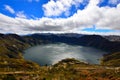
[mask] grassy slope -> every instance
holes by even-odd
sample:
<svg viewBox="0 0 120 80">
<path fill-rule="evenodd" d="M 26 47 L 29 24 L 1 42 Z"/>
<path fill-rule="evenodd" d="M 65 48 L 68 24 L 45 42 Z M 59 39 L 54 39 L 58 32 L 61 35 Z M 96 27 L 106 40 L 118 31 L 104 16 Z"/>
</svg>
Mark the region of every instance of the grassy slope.
<svg viewBox="0 0 120 80">
<path fill-rule="evenodd" d="M 32 70 L 36 68 L 36 71 L 38 67 L 39 69 L 38 64 L 32 63 L 34 62 L 26 61 L 24 60 L 22 55 L 22 51 L 30 46 L 30 45 L 26 43 L 19 39 L 19 36 L 15 35 L 14 36 L 12 35 L 13 36 L 9 35 L 10 36 L 6 35 L 7 36 L 0 36 L 0 71 L 15 71 L 15 70 L 17 71 L 22 70 L 20 71 L 28 70 Z"/>
<path fill-rule="evenodd" d="M 0 37 L 0 54 L 2 57 L 11 58 L 18 58 L 16 59 L 21 58 L 23 57 L 19 54 L 30 45 L 28 44 L 23 42 L 13 37 Z"/>
<path fill-rule="evenodd" d="M 120 67 L 119 69 L 114 67 L 106 67 L 102 66 L 94 65 L 87 64 L 74 59 L 67 59 L 63 60 L 52 66 L 48 66 L 40 67 L 39 70 L 33 72 L 32 70 L 32 73 L 27 71 L 25 73 L 19 74 L 5 74 L 0 76 L 1 79 L 12 78 L 12 79 L 13 80 L 14 77 L 14 79 L 18 79 L 22 78 L 20 79 L 31 80 L 36 80 L 34 79 L 39 80 L 119 80 L 120 78 Z"/>
<path fill-rule="evenodd" d="M 74 59 L 67 59 L 63 60 L 56 64 L 49 70 L 48 69 L 49 73 L 46 77 L 46 79 L 50 80 L 54 79 L 59 80 L 108 80 L 112 79 L 110 80 L 114 79 L 115 80 L 120 79 L 120 74 L 119 76 L 120 72 L 120 69 L 116 70 L 115 68 L 107 68 L 103 66 L 93 65 L 87 64 Z"/>
<path fill-rule="evenodd" d="M 116 53 L 109 54 L 103 57 L 101 64 L 103 65 L 112 66 L 120 66 L 120 52 L 114 52 Z"/>
</svg>

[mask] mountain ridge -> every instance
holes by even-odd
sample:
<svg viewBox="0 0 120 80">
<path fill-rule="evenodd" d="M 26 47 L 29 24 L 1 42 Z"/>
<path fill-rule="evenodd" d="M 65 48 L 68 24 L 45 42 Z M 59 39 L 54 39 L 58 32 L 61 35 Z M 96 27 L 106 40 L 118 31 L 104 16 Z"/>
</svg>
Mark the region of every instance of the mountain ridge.
<svg viewBox="0 0 120 80">
<path fill-rule="evenodd" d="M 54 43 L 59 42 L 66 43 L 72 45 L 79 45 L 93 47 L 103 50 L 107 51 L 112 52 L 120 51 L 120 42 L 116 41 L 110 41 L 110 40 L 103 37 L 104 36 L 96 35 L 85 35 L 81 34 L 83 35 L 79 34 L 76 34 L 77 35 L 81 35 L 78 37 L 75 36 L 75 33 L 73 37 L 69 35 L 65 34 L 50 34 L 48 35 L 44 34 L 46 35 L 42 34 L 32 34 L 34 35 L 30 35 L 28 38 L 28 36 L 24 36 L 24 38 L 28 39 L 32 38 L 30 39 L 34 39 L 34 43 L 37 42 L 35 43 L 39 43 L 39 40 L 38 39 L 42 40 L 44 43 Z"/>
</svg>

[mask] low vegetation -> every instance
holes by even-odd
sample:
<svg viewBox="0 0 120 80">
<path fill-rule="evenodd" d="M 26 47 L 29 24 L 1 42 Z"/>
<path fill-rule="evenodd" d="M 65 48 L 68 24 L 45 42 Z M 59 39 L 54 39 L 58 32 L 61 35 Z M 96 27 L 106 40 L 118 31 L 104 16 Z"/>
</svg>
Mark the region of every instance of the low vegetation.
<svg viewBox="0 0 120 80">
<path fill-rule="evenodd" d="M 103 57 L 102 60 L 101 64 L 103 65 L 112 66 L 118 66 L 119 68 L 120 64 L 120 52 L 116 52 L 114 53 L 108 54 Z"/>
<path fill-rule="evenodd" d="M 16 69 L 15 71 L 11 69 L 9 72 L 4 71 L 1 73 L 0 71 L 0 79 L 3 80 L 119 80 L 120 78 L 120 67 L 108 67 L 97 65 L 93 65 L 78 61 L 79 60 L 71 59 L 65 59 L 51 66 L 42 66 L 38 68 L 34 67 L 35 68 L 31 67 L 33 68 L 27 68 L 27 70 L 23 69 L 19 70 L 20 69 Z"/>
</svg>

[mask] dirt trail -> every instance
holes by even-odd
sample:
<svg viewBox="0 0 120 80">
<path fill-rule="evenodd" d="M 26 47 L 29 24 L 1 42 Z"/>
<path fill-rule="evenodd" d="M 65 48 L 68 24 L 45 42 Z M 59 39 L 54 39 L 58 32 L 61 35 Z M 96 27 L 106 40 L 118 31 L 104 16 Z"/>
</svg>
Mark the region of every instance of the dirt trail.
<svg viewBox="0 0 120 80">
<path fill-rule="evenodd" d="M 97 68 L 99 67 L 96 68 L 92 67 L 94 68 L 90 67 L 91 68 L 87 67 L 78 67 L 80 68 L 76 68 L 76 70 L 96 70 L 100 69 L 111 70 L 116 70 L 114 71 L 119 70 L 120 70 L 120 67 L 101 67 Z M 31 72 L 21 71 L 17 71 L 11 72 L 13 71 L 9 72 L 0 72 L 0 74 L 36 74 L 36 72 Z M 37 72 L 38 74 L 40 73 L 38 72 Z"/>
</svg>

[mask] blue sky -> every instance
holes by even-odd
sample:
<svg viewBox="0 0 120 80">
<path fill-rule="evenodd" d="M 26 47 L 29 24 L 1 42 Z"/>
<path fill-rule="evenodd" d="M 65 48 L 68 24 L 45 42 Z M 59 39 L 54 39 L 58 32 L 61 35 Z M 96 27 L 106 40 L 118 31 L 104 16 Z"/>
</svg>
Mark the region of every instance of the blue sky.
<svg viewBox="0 0 120 80">
<path fill-rule="evenodd" d="M 15 17 L 16 15 L 15 14 L 11 14 L 9 11 L 5 10 L 5 5 L 8 5 L 12 8 L 17 12 L 22 11 L 24 11 L 25 14 L 28 15 L 28 18 L 32 18 L 32 15 L 39 18 L 45 15 L 44 14 L 44 13 L 42 9 L 42 4 L 44 4 L 48 2 L 47 0 L 42 0 L 39 2 L 34 1 L 30 2 L 27 0 L 4 0 L 0 1 L 0 12 L 7 15 L 11 17 Z"/>
<path fill-rule="evenodd" d="M 12 8 L 17 12 L 21 11 L 25 11 L 24 12 L 27 16 L 27 18 L 33 18 L 34 20 L 33 16 L 37 18 L 45 17 L 44 12 L 42 7 L 43 5 L 48 3 L 50 0 L 39 0 L 41 1 L 37 0 L 39 1 L 31 0 L 2 0 L 0 3 L 0 12 L 11 17 L 16 17 L 16 15 L 15 14 L 11 14 L 9 11 L 5 10 L 5 5 L 8 5 Z M 89 0 L 85 0 L 86 4 L 80 4 L 78 8 L 75 8 L 74 4 L 72 7 L 71 5 L 70 12 L 71 12 L 69 16 L 64 16 L 66 15 L 62 14 L 59 16 L 49 16 L 53 18 L 60 17 L 65 18 L 73 15 L 77 10 L 78 9 L 85 9 L 83 8 L 87 5 L 88 1 Z"/>
<path fill-rule="evenodd" d="M 37 0 L 39 1 L 33 0 L 1 0 L 0 3 L 0 12 L 11 17 L 16 17 L 16 15 L 15 14 L 11 14 L 10 12 L 5 9 L 5 5 L 8 5 L 12 8 L 17 12 L 21 11 L 25 11 L 24 12 L 27 16 L 27 18 L 33 18 L 34 20 L 34 17 L 38 18 L 45 17 L 44 12 L 42 7 L 43 5 L 48 3 L 50 0 Z M 85 3 L 84 4 L 80 3 L 78 7 L 76 9 L 75 5 L 72 5 L 70 9 L 70 15 L 69 16 L 65 16 L 64 13 L 59 16 L 49 16 L 53 18 L 56 17 L 60 17 L 65 18 L 71 16 L 75 13 L 76 13 L 78 9 L 79 9 L 83 10 L 85 6 L 89 3 L 89 0 L 84 0 Z M 101 7 L 108 6 L 112 7 L 116 7 L 119 2 L 120 4 L 120 1 L 118 0 L 117 4 L 111 4 L 107 2 L 110 0 L 104 0 L 104 1 L 99 3 L 98 5 Z M 56 1 L 58 0 L 53 0 Z"/>
<path fill-rule="evenodd" d="M 0 0 L 0 19 L 1 17 L 0 24 L 0 32 L 11 33 L 17 33 L 19 30 L 19 33 L 23 33 L 24 32 L 26 33 L 48 31 L 75 32 L 101 33 L 114 33 L 119 34 L 120 24 L 119 26 L 120 14 L 120 5 L 119 7 L 120 0 Z M 14 21 L 12 22 L 9 21 Z"/>
</svg>

